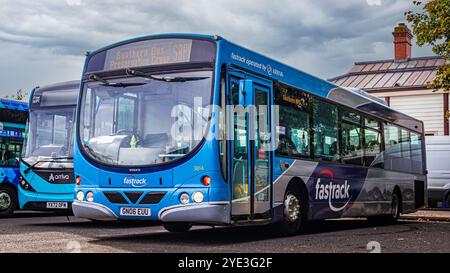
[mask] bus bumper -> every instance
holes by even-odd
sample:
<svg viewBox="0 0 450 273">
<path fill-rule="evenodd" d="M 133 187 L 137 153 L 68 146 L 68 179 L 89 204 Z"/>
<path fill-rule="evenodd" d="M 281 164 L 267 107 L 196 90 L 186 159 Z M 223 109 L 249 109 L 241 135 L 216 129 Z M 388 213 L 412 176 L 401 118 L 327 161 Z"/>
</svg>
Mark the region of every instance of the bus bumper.
<svg viewBox="0 0 450 273">
<path fill-rule="evenodd" d="M 97 203 L 81 201 L 74 201 L 72 204 L 72 210 L 75 216 L 81 218 L 85 218 L 95 220 L 109 221 L 113 221 L 118 220 L 117 216 L 112 210 L 105 206 Z"/>
<path fill-rule="evenodd" d="M 68 203 L 68 208 L 65 210 L 70 210 L 71 204 L 73 200 L 73 192 L 67 193 L 38 193 L 24 190 L 18 185 L 18 195 L 19 205 L 20 209 L 35 210 L 40 210 L 44 211 L 49 210 L 46 207 L 47 202 L 64 202 Z M 49 209 L 55 211 L 59 211 L 62 209 Z"/>
<path fill-rule="evenodd" d="M 159 215 L 159 219 L 163 222 L 190 222 L 194 223 L 215 224 L 230 224 L 230 206 L 228 202 L 209 202 L 211 203 L 196 204 L 180 205 L 169 207 L 164 208 L 160 210 Z"/>
</svg>

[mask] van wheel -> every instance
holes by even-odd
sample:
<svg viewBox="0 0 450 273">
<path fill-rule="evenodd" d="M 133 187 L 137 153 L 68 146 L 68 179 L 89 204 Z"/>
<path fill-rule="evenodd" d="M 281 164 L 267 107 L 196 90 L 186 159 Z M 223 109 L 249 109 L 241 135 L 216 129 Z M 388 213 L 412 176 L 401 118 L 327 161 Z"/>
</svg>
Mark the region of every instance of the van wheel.
<svg viewBox="0 0 450 273">
<path fill-rule="evenodd" d="M 12 216 L 18 205 L 18 199 L 16 191 L 11 187 L 9 186 L 4 185 L 0 185 L 0 218 L 7 218 Z"/>
<path fill-rule="evenodd" d="M 297 234 L 302 226 L 305 218 L 305 211 L 306 213 L 305 203 L 299 190 L 293 187 L 289 187 L 285 195 L 284 204 L 284 218 L 282 222 L 273 225 L 274 232 L 278 235 L 285 236 L 291 236 Z"/>
<path fill-rule="evenodd" d="M 164 223 L 163 225 L 166 230 L 170 232 L 176 233 L 180 233 L 187 232 L 192 228 L 192 224 L 188 223 Z"/>
<path fill-rule="evenodd" d="M 445 200 L 445 201 L 448 209 L 450 206 L 450 194 L 448 194 Z"/>
</svg>

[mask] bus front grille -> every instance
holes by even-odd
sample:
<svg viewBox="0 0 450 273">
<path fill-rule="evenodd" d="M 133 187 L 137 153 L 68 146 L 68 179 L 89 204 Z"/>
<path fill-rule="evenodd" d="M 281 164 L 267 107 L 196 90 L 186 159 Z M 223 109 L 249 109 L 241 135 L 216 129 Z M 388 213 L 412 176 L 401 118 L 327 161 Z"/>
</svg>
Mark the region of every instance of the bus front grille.
<svg viewBox="0 0 450 273">
<path fill-rule="evenodd" d="M 104 192 L 105 197 L 107 198 L 110 203 L 115 204 L 128 204 L 128 203 L 124 197 L 118 192 Z"/>
<path fill-rule="evenodd" d="M 140 204 L 158 204 L 162 199 L 165 196 L 166 192 L 150 192 L 141 200 Z"/>
</svg>

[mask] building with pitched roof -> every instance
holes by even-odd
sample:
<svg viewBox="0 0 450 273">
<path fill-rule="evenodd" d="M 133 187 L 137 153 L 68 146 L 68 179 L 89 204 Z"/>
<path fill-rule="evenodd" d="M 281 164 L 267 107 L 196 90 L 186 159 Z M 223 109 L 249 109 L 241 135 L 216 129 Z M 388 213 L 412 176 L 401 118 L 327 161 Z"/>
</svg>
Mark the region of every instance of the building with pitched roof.
<svg viewBox="0 0 450 273">
<path fill-rule="evenodd" d="M 426 135 L 449 135 L 449 121 L 445 114 L 449 109 L 449 94 L 439 90 L 435 91 L 428 88 L 428 83 L 434 80 L 436 76 L 436 68 L 441 65 L 446 64 L 443 58 L 436 56 L 413 58 L 411 54 L 412 45 L 411 42 L 412 36 L 411 32 L 405 24 L 401 23 L 394 29 L 393 35 L 394 37 L 394 59 L 360 62 L 356 62 L 349 72 L 341 76 L 336 77 L 330 80 L 341 86 L 361 89 L 378 97 L 385 100 L 388 105 L 396 110 L 403 112 L 424 122 Z"/>
</svg>

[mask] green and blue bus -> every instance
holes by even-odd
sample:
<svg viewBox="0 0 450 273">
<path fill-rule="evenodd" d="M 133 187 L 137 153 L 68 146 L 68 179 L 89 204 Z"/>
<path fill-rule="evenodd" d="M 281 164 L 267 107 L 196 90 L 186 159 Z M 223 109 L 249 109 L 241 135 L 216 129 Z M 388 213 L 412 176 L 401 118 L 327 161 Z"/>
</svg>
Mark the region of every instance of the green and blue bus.
<svg viewBox="0 0 450 273">
<path fill-rule="evenodd" d="M 25 126 L 28 115 L 28 105 L 27 103 L 6 99 L 0 99 L 0 218 L 9 217 L 11 216 L 17 207 L 18 202 L 17 197 L 17 188 L 19 181 L 19 159 L 21 154 L 24 137 Z"/>
<path fill-rule="evenodd" d="M 73 168 L 73 128 L 76 107 L 80 85 L 79 81 L 70 81 L 36 88 L 31 92 L 30 99 L 29 119 L 27 123 L 27 136 L 24 143 L 23 153 L 21 158 L 18 197 L 20 209 L 35 210 L 65 211 L 70 213 L 75 183 Z"/>
<path fill-rule="evenodd" d="M 413 212 L 425 205 L 426 171 L 423 123 L 388 107 L 384 102 L 362 91 L 343 88 L 230 42 L 218 36 L 182 34 L 165 34 L 138 38 L 114 44 L 88 54 L 83 73 L 77 112 L 74 147 L 74 170 L 77 184 L 72 208 L 76 216 L 94 220 L 134 220 L 161 221 L 167 230 L 175 232 L 188 231 L 192 225 L 235 225 L 270 224 L 283 235 L 295 234 L 305 221 L 356 216 L 395 222 L 401 213 Z"/>
</svg>

